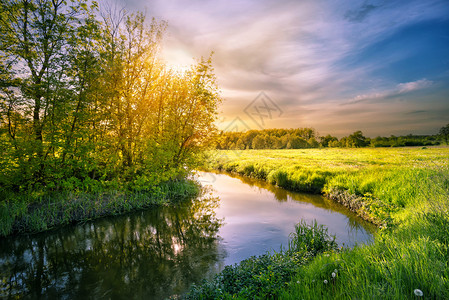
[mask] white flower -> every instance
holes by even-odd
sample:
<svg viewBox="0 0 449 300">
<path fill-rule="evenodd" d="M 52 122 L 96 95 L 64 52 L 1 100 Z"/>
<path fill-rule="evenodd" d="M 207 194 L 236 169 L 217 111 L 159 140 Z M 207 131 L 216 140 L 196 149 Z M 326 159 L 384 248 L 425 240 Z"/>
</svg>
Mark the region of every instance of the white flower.
<svg viewBox="0 0 449 300">
<path fill-rule="evenodd" d="M 324 284 L 327 284 L 329 282 L 326 280 L 324 280 Z"/>
<path fill-rule="evenodd" d="M 336 273 L 337 275 L 338 271 L 337 268 L 336 270 L 335 268 L 334 273 Z"/>
<path fill-rule="evenodd" d="M 423 296 L 423 292 L 419 289 L 415 289 L 414 292 L 415 295 L 420 297 Z"/>
<path fill-rule="evenodd" d="M 334 279 L 336 277 L 336 273 L 334 272 L 331 274 Z"/>
<path fill-rule="evenodd" d="M 297 281 L 297 285 L 298 284 L 301 282 Z"/>
</svg>

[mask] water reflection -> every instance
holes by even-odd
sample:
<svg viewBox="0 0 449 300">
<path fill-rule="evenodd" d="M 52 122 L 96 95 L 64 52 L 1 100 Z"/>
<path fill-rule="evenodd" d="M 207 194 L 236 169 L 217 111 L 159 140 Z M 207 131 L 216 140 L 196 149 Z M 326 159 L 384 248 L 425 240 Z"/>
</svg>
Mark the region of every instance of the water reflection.
<svg viewBox="0 0 449 300">
<path fill-rule="evenodd" d="M 215 211 L 218 204 L 218 198 L 210 197 L 202 197 L 193 201 L 188 201 L 175 207 L 166 207 L 136 213 L 131 215 L 99 220 L 81 225 L 68 227 L 49 233 L 5 239 L 1 240 L 0 253 L 0 270 L 1 278 L 0 297 L 55 298 L 150 298 L 159 299 L 184 292 L 191 284 L 217 272 L 223 268 L 222 264 L 224 253 L 220 248 L 217 233 L 222 223 L 216 216 Z"/>
<path fill-rule="evenodd" d="M 337 212 L 347 217 L 347 229 L 350 231 L 367 231 L 370 233 L 375 233 L 377 229 L 374 225 L 363 220 L 354 213 L 350 211 L 344 206 L 334 201 L 319 195 L 293 192 L 280 188 L 265 181 L 229 173 L 217 172 L 214 174 L 229 176 L 238 179 L 243 183 L 259 190 L 266 190 L 272 193 L 275 199 L 280 202 L 286 202 L 291 200 L 299 202 L 312 204 L 316 207 L 322 208 L 333 212 Z"/>
<path fill-rule="evenodd" d="M 327 225 L 331 234 L 335 234 L 340 245 L 344 243 L 349 246 L 355 243 L 369 241 L 374 228 L 341 206 L 321 196 L 288 192 L 265 182 L 244 177 L 207 173 L 201 173 L 199 179 L 212 185 L 213 190 L 204 189 L 201 197 L 172 207 L 155 208 L 119 217 L 106 218 L 37 235 L 0 239 L 0 298 L 54 298 L 61 299 L 84 298 L 116 299 L 129 298 L 160 299 L 185 292 L 190 286 L 221 271 L 225 265 L 236 263 L 253 255 L 259 255 L 271 250 L 279 250 L 282 245 L 287 245 L 289 235 L 294 229 L 294 225 L 303 219 L 309 222 L 316 219 L 319 224 Z"/>
<path fill-rule="evenodd" d="M 358 243 L 364 243 L 372 241 L 372 233 L 376 230 L 374 226 L 362 220 L 344 207 L 320 195 L 314 195 L 287 191 L 263 181 L 231 174 L 216 172 L 212 181 L 209 173 L 199 173 L 200 180 L 205 178 L 207 183 L 211 183 L 215 191 L 220 197 L 220 206 L 216 210 L 218 218 L 224 218 L 225 223 L 218 232 L 228 253 L 225 259 L 225 264 L 233 264 L 252 255 L 260 255 L 272 250 L 279 250 L 282 245 L 286 247 L 290 233 L 294 231 L 294 226 L 302 219 L 309 223 L 315 220 L 319 223 L 327 226 L 330 234 L 336 235 L 338 244 L 350 247 Z"/>
</svg>

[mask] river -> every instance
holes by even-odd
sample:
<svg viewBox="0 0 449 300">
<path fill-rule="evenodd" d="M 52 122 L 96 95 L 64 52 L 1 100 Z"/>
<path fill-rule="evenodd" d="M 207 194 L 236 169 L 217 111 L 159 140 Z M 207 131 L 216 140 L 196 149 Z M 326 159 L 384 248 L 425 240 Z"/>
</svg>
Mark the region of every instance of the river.
<svg viewBox="0 0 449 300">
<path fill-rule="evenodd" d="M 370 241 L 375 228 L 341 206 L 321 196 L 289 192 L 259 180 L 224 174 L 200 172 L 196 178 L 205 186 L 199 198 L 189 200 L 172 207 L 163 207 L 136 212 L 122 216 L 105 218 L 34 235 L 25 235 L 0 239 L 0 298 L 13 298 L 17 297 L 53 299 L 72 299 L 76 298 L 97 299 L 160 299 L 184 293 L 192 284 L 211 277 L 227 265 L 236 263 L 253 255 L 260 255 L 287 245 L 289 235 L 294 229 L 294 225 L 303 219 L 309 223 L 313 220 L 328 226 L 330 234 L 335 234 L 339 245 L 351 247 L 357 243 L 365 243 Z"/>
</svg>

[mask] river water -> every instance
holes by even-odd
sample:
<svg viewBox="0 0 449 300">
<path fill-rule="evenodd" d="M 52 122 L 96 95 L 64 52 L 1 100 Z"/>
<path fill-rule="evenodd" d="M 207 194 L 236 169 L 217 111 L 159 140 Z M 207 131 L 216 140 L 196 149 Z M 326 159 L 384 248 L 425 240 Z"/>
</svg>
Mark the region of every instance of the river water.
<svg viewBox="0 0 449 300">
<path fill-rule="evenodd" d="M 335 234 L 339 245 L 349 246 L 370 241 L 375 228 L 341 206 L 321 196 L 289 192 L 262 181 L 231 175 L 200 172 L 197 178 L 205 187 L 201 196 L 172 207 L 164 207 L 137 212 L 123 216 L 106 218 L 71 226 L 44 233 L 0 239 L 0 298 L 24 297 L 29 298 L 56 299 L 160 299 L 184 293 L 192 284 L 211 277 L 227 265 L 236 263 L 253 255 L 260 255 L 287 245 L 289 235 L 294 229 L 294 225 L 303 219 L 310 223 L 314 220 L 329 227 L 330 234 Z"/>
</svg>

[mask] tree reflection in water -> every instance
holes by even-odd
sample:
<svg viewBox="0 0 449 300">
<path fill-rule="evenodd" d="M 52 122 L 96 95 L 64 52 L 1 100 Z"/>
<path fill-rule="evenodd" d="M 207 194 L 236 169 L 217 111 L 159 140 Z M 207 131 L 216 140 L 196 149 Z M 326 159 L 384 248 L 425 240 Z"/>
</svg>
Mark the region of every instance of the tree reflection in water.
<svg viewBox="0 0 449 300">
<path fill-rule="evenodd" d="M 334 212 L 337 212 L 346 216 L 348 220 L 347 227 L 348 232 L 367 231 L 374 234 L 377 230 L 376 226 L 362 219 L 343 205 L 333 200 L 326 198 L 319 194 L 314 194 L 289 191 L 269 183 L 267 181 L 239 175 L 234 173 L 220 172 L 214 172 L 217 174 L 223 174 L 238 179 L 243 183 L 251 187 L 268 191 L 272 193 L 275 199 L 279 202 L 286 202 L 290 200 L 305 203 L 310 203 L 314 205 L 314 207 L 321 208 Z"/>
<path fill-rule="evenodd" d="M 219 246 L 217 233 L 224 222 L 216 217 L 214 210 L 219 204 L 219 198 L 208 197 L 207 191 L 203 191 L 204 196 L 183 202 L 174 207 L 161 207 L 124 216 L 104 219 L 60 229 L 56 231 L 37 235 L 3 239 L 0 246 L 0 271 L 2 280 L 0 284 L 0 297 L 9 297 L 22 296 L 34 298 L 151 298 L 159 299 L 184 292 L 191 284 L 216 273 L 222 269 L 224 253 Z"/>
</svg>

